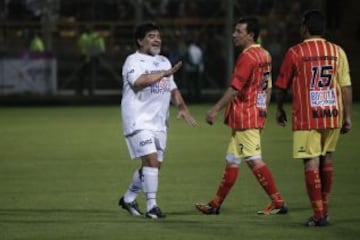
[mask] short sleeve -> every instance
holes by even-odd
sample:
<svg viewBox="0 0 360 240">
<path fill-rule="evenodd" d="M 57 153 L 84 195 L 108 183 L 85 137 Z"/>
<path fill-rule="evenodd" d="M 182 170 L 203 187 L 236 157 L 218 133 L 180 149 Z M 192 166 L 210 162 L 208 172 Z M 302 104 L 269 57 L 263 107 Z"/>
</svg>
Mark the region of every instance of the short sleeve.
<svg viewBox="0 0 360 240">
<path fill-rule="evenodd" d="M 346 54 L 343 49 L 340 48 L 340 58 L 339 71 L 339 75 L 338 77 L 340 86 L 342 87 L 351 85 L 350 72 L 348 61 Z"/>
<path fill-rule="evenodd" d="M 245 54 L 241 54 L 243 55 L 240 55 L 237 61 L 233 75 L 231 79 L 231 83 L 230 83 L 232 87 L 238 90 L 241 90 L 248 80 L 250 75 L 251 75 L 251 70 L 253 69 L 252 64 L 253 66 L 252 60 Z"/>
<path fill-rule="evenodd" d="M 283 89 L 287 89 L 291 84 L 292 79 L 293 75 L 294 67 L 293 61 L 294 63 L 294 55 L 292 49 L 288 50 L 285 56 L 281 66 L 280 69 L 279 74 L 277 77 L 275 84 L 276 87 Z"/>
<path fill-rule="evenodd" d="M 144 70 L 142 69 L 141 64 L 138 64 L 135 58 L 129 57 L 125 62 L 122 70 L 123 80 L 129 82 L 131 86 L 132 85 L 133 85 L 138 78 L 143 74 Z"/>
</svg>

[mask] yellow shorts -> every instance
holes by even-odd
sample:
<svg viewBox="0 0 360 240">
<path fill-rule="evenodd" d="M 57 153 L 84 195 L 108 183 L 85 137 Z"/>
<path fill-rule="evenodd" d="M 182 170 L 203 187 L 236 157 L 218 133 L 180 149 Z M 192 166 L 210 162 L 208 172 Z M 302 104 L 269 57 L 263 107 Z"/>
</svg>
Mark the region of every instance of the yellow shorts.
<svg viewBox="0 0 360 240">
<path fill-rule="evenodd" d="M 230 142 L 228 146 L 226 160 L 231 163 L 240 163 L 242 158 L 246 160 L 255 159 L 260 159 L 261 157 L 260 129 L 247 129 L 249 130 L 233 131 L 233 133 Z"/>
<path fill-rule="evenodd" d="M 311 158 L 319 156 L 324 155 L 328 152 L 334 152 L 339 138 L 340 133 L 340 129 L 324 129 L 322 130 L 310 130 L 294 131 L 293 136 L 293 157 L 303 159 L 307 158 Z"/>
</svg>

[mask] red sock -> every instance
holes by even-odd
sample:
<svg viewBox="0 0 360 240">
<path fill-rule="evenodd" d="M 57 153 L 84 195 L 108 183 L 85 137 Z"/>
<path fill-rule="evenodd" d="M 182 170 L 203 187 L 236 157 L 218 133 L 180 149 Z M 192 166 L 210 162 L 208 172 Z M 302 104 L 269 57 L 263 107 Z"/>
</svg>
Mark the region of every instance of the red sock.
<svg viewBox="0 0 360 240">
<path fill-rule="evenodd" d="M 236 181 L 238 175 L 239 169 L 238 167 L 226 167 L 224 171 L 222 179 L 217 191 L 216 195 L 212 201 L 210 203 L 212 206 L 217 208 L 221 206 L 222 203 L 230 191 L 232 187 Z"/>
<path fill-rule="evenodd" d="M 277 189 L 275 182 L 269 169 L 266 164 L 257 164 L 259 165 L 255 165 L 252 169 L 252 171 L 254 175 L 257 179 L 260 184 L 268 195 L 272 200 L 276 207 L 282 207 L 284 203 L 283 199 L 282 199 L 280 194 Z"/>
<path fill-rule="evenodd" d="M 328 162 L 328 163 L 321 164 L 320 169 L 321 185 L 322 189 L 322 193 L 323 209 L 324 215 L 327 215 L 328 209 L 328 199 L 331 189 L 333 181 L 333 164 L 332 162 Z"/>
<path fill-rule="evenodd" d="M 311 202 L 314 214 L 314 218 L 319 219 L 323 217 L 324 215 L 323 210 L 323 206 L 321 188 L 321 182 L 319 174 L 320 173 L 316 170 L 308 169 L 310 170 L 305 170 L 305 182 L 307 190 L 308 196 Z"/>
</svg>

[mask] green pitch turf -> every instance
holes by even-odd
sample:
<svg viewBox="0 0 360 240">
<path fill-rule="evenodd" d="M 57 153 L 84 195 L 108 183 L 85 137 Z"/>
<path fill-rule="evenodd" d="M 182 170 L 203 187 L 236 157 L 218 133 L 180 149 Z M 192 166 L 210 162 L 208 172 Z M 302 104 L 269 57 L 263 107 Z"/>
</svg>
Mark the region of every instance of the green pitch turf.
<svg viewBox="0 0 360 240">
<path fill-rule="evenodd" d="M 209 105 L 194 105 L 189 107 L 201 125 L 194 129 L 187 127 L 184 122 L 175 119 L 176 113 L 173 108 L 168 140 L 168 147 L 160 174 L 158 203 L 167 215 L 167 219 L 157 220 L 131 217 L 117 206 L 118 199 L 128 186 L 134 170 L 140 163 L 136 161 L 130 161 L 122 134 L 119 106 L 89 107 L 78 107 L 0 108 L 0 240 L 21 239 L 41 239 L 132 240 L 186 240 L 251 239 L 302 240 L 306 239 L 347 240 L 360 238 L 360 189 L 359 184 L 360 156 L 360 104 L 354 107 L 352 132 L 341 137 L 335 157 L 335 179 L 330 207 L 331 226 L 323 228 L 305 228 L 302 223 L 311 215 L 310 206 L 305 192 L 302 168 L 302 162 L 291 159 L 291 148 L 292 144 L 290 126 L 283 128 L 276 126 L 274 119 L 274 106 L 271 107 L 269 119 L 263 135 L 263 157 L 271 169 L 279 188 L 289 207 L 289 214 L 284 216 L 256 216 L 256 211 L 263 208 L 269 201 L 246 165 L 242 164 L 238 180 L 223 206 L 219 216 L 204 216 L 195 210 L 194 203 L 208 201 L 214 194 L 223 172 L 224 158 L 230 132 L 222 123 L 222 115 L 219 116 L 215 125 L 209 127 L 204 121 Z M 144 209 L 144 197 L 142 193 L 139 197 L 140 207 Z"/>
</svg>

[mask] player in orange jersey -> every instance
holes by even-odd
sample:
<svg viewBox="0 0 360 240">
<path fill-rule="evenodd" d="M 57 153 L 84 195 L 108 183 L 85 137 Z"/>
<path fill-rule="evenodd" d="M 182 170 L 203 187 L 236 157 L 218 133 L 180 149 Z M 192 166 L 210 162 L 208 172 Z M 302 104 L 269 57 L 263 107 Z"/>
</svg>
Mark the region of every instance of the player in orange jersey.
<svg viewBox="0 0 360 240">
<path fill-rule="evenodd" d="M 261 152 L 260 134 L 261 130 L 264 126 L 271 93 L 271 57 L 268 52 L 258 44 L 256 42 L 259 35 L 259 26 L 257 18 L 243 18 L 238 21 L 233 32 L 233 44 L 242 51 L 238 57 L 230 85 L 220 100 L 207 112 L 206 121 L 211 125 L 220 111 L 225 108 L 225 122 L 232 130 L 232 134 L 226 156 L 226 165 L 222 179 L 215 196 L 212 200 L 205 204 L 200 203 L 196 204 L 196 208 L 201 212 L 205 214 L 219 214 L 220 207 L 236 181 L 238 175 L 240 161 L 244 160 L 250 168 L 258 181 L 272 201 L 264 210 L 258 211 L 258 214 L 285 214 L 288 210 L 276 186 L 275 182 L 269 169 L 262 159 Z"/>
<path fill-rule="evenodd" d="M 287 119 L 283 106 L 286 90 L 292 87 L 293 99 L 292 125 L 293 131 L 293 156 L 297 159 L 303 159 L 306 189 L 313 209 L 313 216 L 306 222 L 306 226 L 326 226 L 328 222 L 328 200 L 333 180 L 333 171 L 332 154 L 335 150 L 340 133 L 347 133 L 351 128 L 351 111 L 352 93 L 348 62 L 346 55 L 342 48 L 328 41 L 321 37 L 325 29 L 325 19 L 319 10 L 310 10 L 304 14 L 300 31 L 304 41 L 292 47 L 287 51 L 281 67 L 280 72 L 275 84 L 278 89 L 277 94 L 277 112 L 276 117 L 278 124 L 284 127 Z"/>
</svg>

